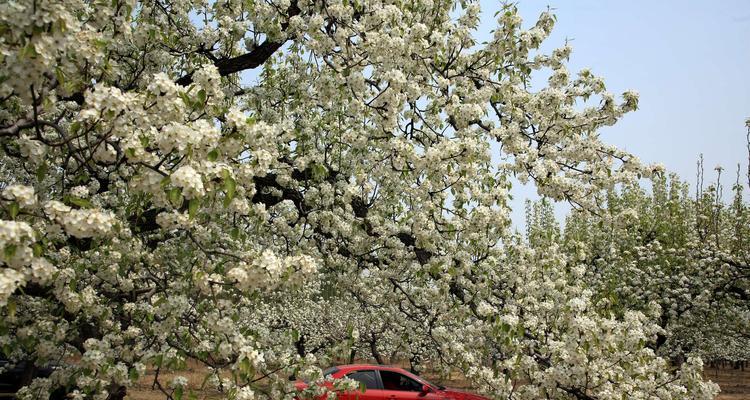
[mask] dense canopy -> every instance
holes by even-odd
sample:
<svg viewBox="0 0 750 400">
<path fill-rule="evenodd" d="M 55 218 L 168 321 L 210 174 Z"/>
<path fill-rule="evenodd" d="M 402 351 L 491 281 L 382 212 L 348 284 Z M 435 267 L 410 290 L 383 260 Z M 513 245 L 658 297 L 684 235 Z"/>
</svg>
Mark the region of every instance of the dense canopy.
<svg viewBox="0 0 750 400">
<path fill-rule="evenodd" d="M 13 0 L 0 3 L 0 218 L 0 344 L 6 357 L 43 364 L 67 360 L 48 378 L 35 380 L 20 396 L 32 399 L 61 386 L 78 398 L 117 398 L 149 368 L 178 368 L 193 359 L 205 366 L 209 375 L 203 385 L 232 399 L 293 398 L 289 373 L 315 380 L 332 359 L 360 357 L 460 369 L 481 391 L 494 398 L 529 399 L 713 398 L 717 385 L 702 381 L 702 359 L 690 356 L 679 366 L 657 354 L 666 324 L 686 312 L 673 303 L 626 290 L 616 308 L 603 300 L 609 272 L 597 275 L 595 255 L 607 250 L 605 234 L 587 240 L 587 218 L 608 222 L 615 189 L 661 173 L 661 167 L 643 166 L 635 157 L 601 141 L 596 131 L 638 107 L 636 92 L 613 95 L 592 71 L 569 72 L 565 66 L 572 49 L 566 44 L 548 54 L 537 50 L 554 25 L 555 16 L 545 11 L 534 24 L 524 24 L 513 5 L 503 6 L 490 42 L 475 43 L 480 6 L 473 1 L 308 0 Z M 510 178 L 534 183 L 545 198 L 572 203 L 580 215 L 562 240 L 547 240 L 542 247 L 512 231 L 509 214 Z M 187 395 L 186 378 L 158 381 L 153 384 L 171 399 Z M 613 257 L 613 265 L 641 265 L 634 255 Z M 530 87 L 534 73 L 550 75 L 545 88 Z M 626 234 L 612 251 L 626 252 Z M 725 292 L 748 295 L 746 285 Z M 748 255 L 746 239 L 737 245 Z M 582 254 L 570 251 L 579 242 Z"/>
</svg>

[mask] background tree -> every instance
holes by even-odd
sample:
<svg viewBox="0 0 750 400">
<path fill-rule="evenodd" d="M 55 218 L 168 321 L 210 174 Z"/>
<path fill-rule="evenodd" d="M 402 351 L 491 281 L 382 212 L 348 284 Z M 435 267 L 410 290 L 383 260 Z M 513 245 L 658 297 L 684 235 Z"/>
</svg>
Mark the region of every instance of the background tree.
<svg viewBox="0 0 750 400">
<path fill-rule="evenodd" d="M 750 327 L 747 317 L 750 291 L 748 284 L 748 226 L 748 206 L 744 200 L 739 165 L 731 203 L 722 201 L 722 188 L 716 183 L 703 187 L 703 166 L 700 160 L 695 195 L 691 194 L 688 185 L 675 176 L 652 178 L 648 190 L 634 184 L 617 191 L 610 191 L 607 206 L 596 213 L 575 212 L 567 218 L 564 231 L 559 228 L 550 203 L 543 201 L 527 206 L 528 224 L 527 240 L 532 247 L 542 249 L 561 242 L 566 254 L 586 264 L 585 281 L 597 295 L 598 307 L 619 313 L 635 310 L 646 311 L 656 303 L 662 311 L 655 321 L 663 330 L 652 347 L 677 362 L 694 353 L 710 360 L 748 360 L 748 338 L 745 333 Z M 717 179 L 723 170 L 717 166 Z"/>
</svg>

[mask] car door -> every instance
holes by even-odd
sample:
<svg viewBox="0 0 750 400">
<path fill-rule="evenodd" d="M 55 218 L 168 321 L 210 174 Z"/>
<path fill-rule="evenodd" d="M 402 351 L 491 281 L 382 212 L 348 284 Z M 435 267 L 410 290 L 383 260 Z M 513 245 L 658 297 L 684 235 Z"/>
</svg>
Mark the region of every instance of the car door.
<svg viewBox="0 0 750 400">
<path fill-rule="evenodd" d="M 444 398 L 439 394 L 435 392 L 422 393 L 423 383 L 395 370 L 381 369 L 379 371 L 382 387 L 383 385 L 383 395 L 382 400 L 410 400 L 414 399 L 425 400 L 441 400 Z"/>
<path fill-rule="evenodd" d="M 338 394 L 338 399 L 345 400 L 382 400 L 386 398 L 382 396 L 382 387 L 379 380 L 379 377 L 374 369 L 364 369 L 355 371 L 347 372 L 344 376 L 359 382 L 364 390 L 364 392 L 360 391 L 352 391 L 342 392 Z"/>
</svg>

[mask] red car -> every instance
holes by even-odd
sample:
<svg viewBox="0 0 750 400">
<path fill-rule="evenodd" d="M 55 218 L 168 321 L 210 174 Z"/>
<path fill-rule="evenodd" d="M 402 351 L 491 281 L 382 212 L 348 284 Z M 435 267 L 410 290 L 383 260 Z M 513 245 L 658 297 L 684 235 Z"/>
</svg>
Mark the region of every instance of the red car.
<svg viewBox="0 0 750 400">
<path fill-rule="evenodd" d="M 487 398 L 466 392 L 435 385 L 401 368 L 387 366 L 359 364 L 360 365 L 345 365 L 330 368 L 324 371 L 324 376 L 339 379 L 347 377 L 361 383 L 365 391 L 338 392 L 336 397 L 340 400 L 405 400 L 409 399 L 432 400 L 490 400 Z M 298 390 L 304 390 L 307 386 L 306 382 L 299 381 L 295 384 Z"/>
</svg>

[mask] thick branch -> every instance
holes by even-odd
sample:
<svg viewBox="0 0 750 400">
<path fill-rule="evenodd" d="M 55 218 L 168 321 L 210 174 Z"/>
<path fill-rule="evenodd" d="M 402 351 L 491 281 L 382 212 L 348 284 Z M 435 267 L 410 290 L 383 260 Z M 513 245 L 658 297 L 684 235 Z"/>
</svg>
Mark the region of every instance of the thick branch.
<svg viewBox="0 0 750 400">
<path fill-rule="evenodd" d="M 18 134 L 21 130 L 33 127 L 37 124 L 32 120 L 26 119 L 22 119 L 17 121 L 11 125 L 4 127 L 0 127 L 0 137 L 7 136 L 14 136 Z"/>
<path fill-rule="evenodd" d="M 225 76 L 242 71 L 255 68 L 261 65 L 273 55 L 287 40 L 277 41 L 266 40 L 251 51 L 242 55 L 230 58 L 219 59 L 214 62 L 221 76 Z M 292 17 L 300 14 L 301 11 L 296 2 L 292 2 L 287 11 L 287 20 Z M 193 82 L 192 73 L 179 78 L 175 83 L 186 86 Z M 288 27 L 288 21 L 281 24 L 282 32 Z"/>
<path fill-rule="evenodd" d="M 236 57 L 217 60 L 214 65 L 218 68 L 220 76 L 225 76 L 234 73 L 249 69 L 253 69 L 261 65 L 279 48 L 285 43 L 266 40 L 252 51 Z M 192 73 L 179 78 L 176 83 L 185 87 L 193 82 Z"/>
</svg>

